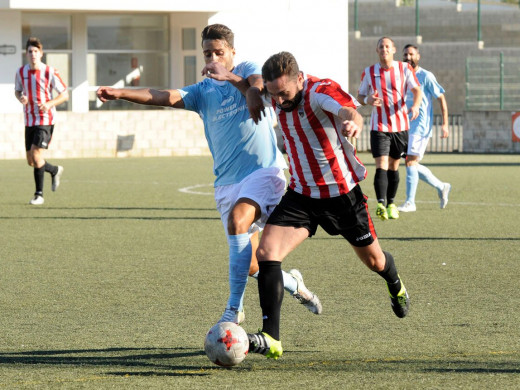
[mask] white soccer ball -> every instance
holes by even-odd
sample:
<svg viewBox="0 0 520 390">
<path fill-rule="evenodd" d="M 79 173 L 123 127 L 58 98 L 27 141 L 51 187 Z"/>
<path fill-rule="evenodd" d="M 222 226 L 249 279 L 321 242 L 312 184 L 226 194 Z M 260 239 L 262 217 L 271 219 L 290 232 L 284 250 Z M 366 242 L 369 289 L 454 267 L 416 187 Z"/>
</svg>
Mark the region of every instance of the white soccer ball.
<svg viewBox="0 0 520 390">
<path fill-rule="evenodd" d="M 235 366 L 243 361 L 247 355 L 249 347 L 249 343 L 246 331 L 237 324 L 230 322 L 221 322 L 213 326 L 206 334 L 204 345 L 204 350 L 210 361 L 220 366 L 227 367 Z"/>
</svg>

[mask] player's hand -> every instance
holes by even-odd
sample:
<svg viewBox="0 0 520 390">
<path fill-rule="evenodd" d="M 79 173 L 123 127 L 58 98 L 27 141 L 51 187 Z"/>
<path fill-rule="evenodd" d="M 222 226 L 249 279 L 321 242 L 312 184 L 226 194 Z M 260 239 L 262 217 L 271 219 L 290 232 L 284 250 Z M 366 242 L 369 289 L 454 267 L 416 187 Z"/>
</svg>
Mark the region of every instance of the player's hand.
<svg viewBox="0 0 520 390">
<path fill-rule="evenodd" d="M 361 132 L 361 128 L 353 121 L 351 120 L 342 121 L 341 132 L 345 137 L 350 138 L 358 138 Z"/>
<path fill-rule="evenodd" d="M 28 104 L 28 98 L 24 95 L 22 95 L 19 100 L 21 104 L 26 105 Z"/>
<path fill-rule="evenodd" d="M 221 63 L 217 62 L 211 62 L 206 64 L 201 73 L 203 77 L 204 76 L 220 81 L 229 81 L 231 72 L 226 69 Z"/>
<path fill-rule="evenodd" d="M 450 137 L 449 136 L 449 129 L 448 125 L 442 125 L 441 130 L 442 130 L 442 134 L 440 136 L 441 139 Z"/>
<path fill-rule="evenodd" d="M 118 89 L 110 87 L 108 87 L 102 86 L 104 87 L 100 87 L 97 91 L 96 94 L 99 100 L 104 103 L 109 100 L 115 100 L 119 99 L 119 93 Z"/>
<path fill-rule="evenodd" d="M 259 89 L 255 87 L 250 87 L 246 93 L 246 100 L 249 112 L 251 117 L 256 125 L 262 118 L 262 113 L 265 117 L 265 107 Z"/>
<path fill-rule="evenodd" d="M 419 115 L 419 106 L 412 106 L 410 110 L 411 110 L 411 115 L 410 119 L 413 120 L 415 120 Z"/>
<path fill-rule="evenodd" d="M 368 96 L 367 100 L 367 104 L 370 105 L 377 107 L 381 107 L 382 105 L 382 100 L 378 95 L 377 89 L 373 94 Z"/>
<path fill-rule="evenodd" d="M 46 112 L 50 111 L 53 106 L 53 104 L 49 102 L 45 102 L 47 103 L 39 103 L 38 105 L 38 109 L 46 113 Z"/>
</svg>

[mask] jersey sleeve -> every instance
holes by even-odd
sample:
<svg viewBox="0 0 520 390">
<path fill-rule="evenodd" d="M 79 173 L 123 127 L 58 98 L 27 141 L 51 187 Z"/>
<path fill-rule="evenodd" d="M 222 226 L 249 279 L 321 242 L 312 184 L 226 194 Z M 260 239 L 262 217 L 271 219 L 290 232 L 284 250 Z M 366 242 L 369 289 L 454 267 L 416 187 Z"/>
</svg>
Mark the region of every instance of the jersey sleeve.
<svg viewBox="0 0 520 390">
<path fill-rule="evenodd" d="M 425 79 L 424 84 L 424 89 L 428 90 L 431 95 L 435 98 L 437 99 L 442 95 L 446 92 L 445 91 L 443 87 L 438 83 L 433 73 L 428 73 L 426 78 Z"/>
<path fill-rule="evenodd" d="M 51 81 L 51 86 L 60 94 L 66 90 L 67 88 L 66 84 L 63 81 L 57 69 L 53 68 L 51 68 L 51 72 L 52 76 Z"/>
<path fill-rule="evenodd" d="M 247 79 L 250 76 L 255 74 L 257 75 L 261 75 L 261 67 L 257 64 L 253 62 L 246 61 L 241 63 L 237 66 L 237 70 L 236 74 L 242 77 Z"/>
<path fill-rule="evenodd" d="M 334 115 L 338 115 L 339 111 L 342 107 L 350 107 L 356 109 L 358 104 L 356 100 L 348 93 L 342 90 L 339 84 L 331 80 L 327 79 L 320 82 L 315 91 L 314 97 L 322 109 L 331 113 Z"/>
<path fill-rule="evenodd" d="M 362 74 L 361 76 L 361 80 L 360 85 L 358 89 L 358 94 L 366 96 L 368 96 L 370 92 L 368 77 L 365 70 Z"/>
<path fill-rule="evenodd" d="M 21 78 L 21 68 L 16 72 L 15 79 L 15 91 L 22 92 L 23 92 L 23 86 Z"/>
<path fill-rule="evenodd" d="M 196 112 L 200 113 L 201 109 L 199 105 L 200 99 L 199 100 L 200 92 L 200 82 L 183 88 L 178 90 L 184 103 L 185 109 Z"/>
</svg>

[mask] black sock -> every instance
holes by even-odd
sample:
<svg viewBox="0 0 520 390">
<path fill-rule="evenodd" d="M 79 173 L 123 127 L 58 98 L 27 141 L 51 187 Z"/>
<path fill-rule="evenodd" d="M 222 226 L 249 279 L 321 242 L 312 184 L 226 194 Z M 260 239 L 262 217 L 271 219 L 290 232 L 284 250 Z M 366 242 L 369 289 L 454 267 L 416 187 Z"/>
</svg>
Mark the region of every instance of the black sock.
<svg viewBox="0 0 520 390">
<path fill-rule="evenodd" d="M 377 273 L 384 278 L 387 283 L 389 288 L 390 294 L 395 297 L 399 292 L 401 288 L 401 282 L 399 278 L 397 269 L 395 265 L 393 256 L 388 252 L 383 251 L 386 260 L 385 267 L 383 271 Z"/>
<path fill-rule="evenodd" d="M 44 167 L 40 167 L 42 168 L 34 168 L 34 177 L 36 189 L 35 194 L 36 195 L 44 196 L 43 195 L 44 175 L 45 171 Z"/>
<path fill-rule="evenodd" d="M 268 334 L 275 339 L 279 341 L 280 314 L 284 291 L 283 284 L 283 277 L 281 269 L 281 262 L 275 261 L 263 261 L 259 263 L 258 286 L 260 301 L 260 305 L 262 310 L 263 320 L 263 326 L 262 331 Z"/>
<path fill-rule="evenodd" d="M 387 190 L 387 200 L 388 204 L 394 203 L 394 201 L 397 191 L 399 183 L 399 171 L 395 171 L 389 170 L 387 172 L 388 185 Z"/>
<path fill-rule="evenodd" d="M 55 166 L 51 164 L 46 161 L 44 166 L 45 172 L 49 172 L 52 176 L 56 175 L 58 171 L 58 166 Z"/>
<path fill-rule="evenodd" d="M 378 202 L 385 204 L 385 199 L 387 191 L 388 183 L 387 171 L 381 168 L 377 168 L 374 178 L 374 186 Z"/>
</svg>

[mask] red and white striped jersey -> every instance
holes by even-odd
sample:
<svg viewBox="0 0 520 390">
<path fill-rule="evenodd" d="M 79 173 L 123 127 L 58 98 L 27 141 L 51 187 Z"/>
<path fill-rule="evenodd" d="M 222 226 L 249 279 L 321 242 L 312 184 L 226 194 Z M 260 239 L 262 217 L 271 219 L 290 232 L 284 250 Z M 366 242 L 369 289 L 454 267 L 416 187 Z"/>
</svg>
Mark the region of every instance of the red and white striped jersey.
<svg viewBox="0 0 520 390">
<path fill-rule="evenodd" d="M 303 87 L 303 96 L 297 108 L 290 112 L 286 112 L 277 107 L 274 100 L 270 100 L 277 115 L 280 128 L 282 132 L 290 166 L 289 170 L 290 174 L 289 188 L 303 195 L 314 198 L 329 198 L 348 193 L 360 181 L 366 177 L 366 169 L 356 155 L 355 149 L 340 132 L 342 120 L 337 116 L 342 106 L 356 108 L 358 103 L 351 95 L 343 91 L 337 83 L 329 79 L 321 79 L 311 76 L 306 76 Z"/>
<path fill-rule="evenodd" d="M 411 66 L 409 64 L 397 61 L 393 61 L 392 66 L 387 69 L 381 67 L 380 63 L 367 67 L 363 72 L 361 78 L 361 82 L 358 93 L 367 96 L 371 95 L 376 91 L 383 102 L 380 107 L 373 107 L 371 116 L 370 125 L 371 130 L 375 131 L 390 132 L 398 132 L 410 129 L 409 126 L 408 112 L 406 104 L 406 95 L 408 91 L 415 87 L 420 85 Z"/>
<path fill-rule="evenodd" d="M 37 105 L 52 100 L 52 89 L 60 93 L 64 92 L 67 88 L 56 69 L 42 63 L 38 69 L 32 70 L 28 64 L 24 65 L 17 71 L 15 79 L 15 90 L 23 93 L 27 97 L 28 102 L 24 107 L 24 117 L 26 126 L 46 125 L 53 125 L 55 122 L 56 110 L 55 106 L 47 112 L 42 112 Z"/>
</svg>

